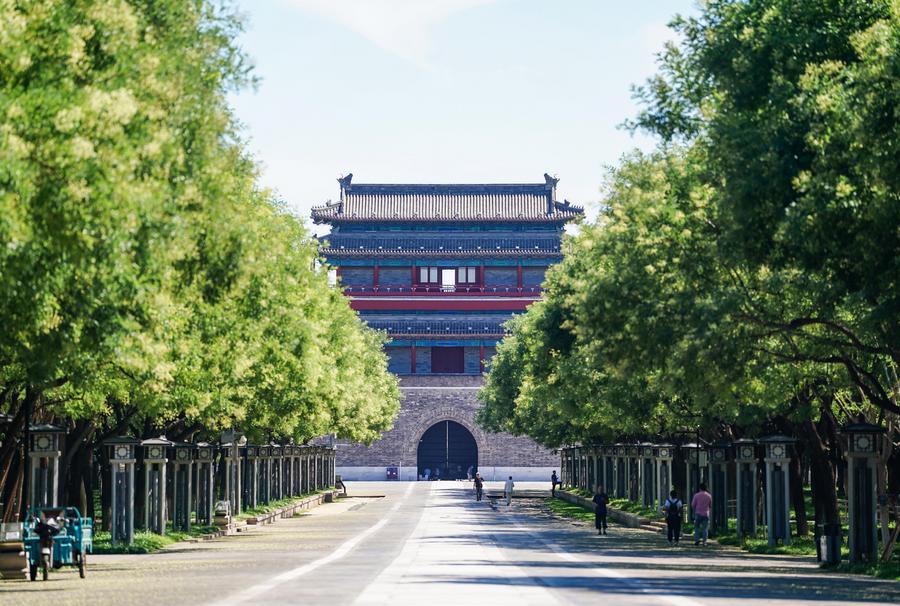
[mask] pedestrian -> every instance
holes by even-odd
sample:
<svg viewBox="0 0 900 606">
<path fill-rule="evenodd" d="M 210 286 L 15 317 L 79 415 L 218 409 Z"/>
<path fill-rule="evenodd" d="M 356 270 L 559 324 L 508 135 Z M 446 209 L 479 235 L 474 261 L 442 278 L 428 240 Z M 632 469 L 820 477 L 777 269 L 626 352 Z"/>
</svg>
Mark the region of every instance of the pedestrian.
<svg viewBox="0 0 900 606">
<path fill-rule="evenodd" d="M 678 497 L 676 490 L 672 490 L 669 496 L 666 500 L 663 506 L 663 513 L 665 514 L 667 526 L 667 537 L 670 545 L 678 545 L 680 540 L 683 511 L 683 503 Z"/>
<path fill-rule="evenodd" d="M 551 477 L 551 496 L 555 497 L 555 491 L 556 487 L 559 483 L 559 481 L 556 470 L 553 470 Z"/>
<path fill-rule="evenodd" d="M 476 495 L 476 500 L 481 502 L 483 494 L 483 480 L 478 472 L 476 473 L 474 479 L 474 484 Z"/>
<path fill-rule="evenodd" d="M 592 499 L 595 505 L 595 525 L 598 531 L 598 535 L 607 535 L 607 508 L 609 501 L 609 499 L 602 486 L 597 486 L 596 493 Z"/>
<path fill-rule="evenodd" d="M 473 476 L 474 466 L 470 465 L 467 470 L 467 480 L 472 480 Z"/>
<path fill-rule="evenodd" d="M 710 511 L 712 502 L 711 494 L 707 490 L 705 483 L 699 483 L 699 491 L 692 497 L 691 506 L 694 516 L 694 546 L 700 545 L 701 541 L 704 546 L 707 544 Z"/>
<path fill-rule="evenodd" d="M 514 484 L 512 476 L 509 476 L 508 480 L 505 483 L 504 488 L 504 492 L 506 500 L 506 505 L 510 507 L 511 503 L 512 495 L 514 487 Z"/>
</svg>

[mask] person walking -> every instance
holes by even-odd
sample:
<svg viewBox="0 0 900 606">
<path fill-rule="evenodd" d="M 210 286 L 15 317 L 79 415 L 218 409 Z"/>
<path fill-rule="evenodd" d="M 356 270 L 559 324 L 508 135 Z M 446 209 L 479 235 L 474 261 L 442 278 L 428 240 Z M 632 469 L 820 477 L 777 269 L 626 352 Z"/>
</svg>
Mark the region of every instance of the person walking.
<svg viewBox="0 0 900 606">
<path fill-rule="evenodd" d="M 475 473 L 474 481 L 474 485 L 476 494 L 476 500 L 481 502 L 483 494 L 483 480 L 479 473 Z"/>
<path fill-rule="evenodd" d="M 607 519 L 609 499 L 602 486 L 597 486 L 596 493 L 592 499 L 595 505 L 595 525 L 598 531 L 598 535 L 607 535 Z"/>
<path fill-rule="evenodd" d="M 559 483 L 559 481 L 556 470 L 553 470 L 551 477 L 551 496 L 555 498 L 555 491 L 556 487 Z"/>
<path fill-rule="evenodd" d="M 676 490 L 672 490 L 669 496 L 666 500 L 662 508 L 665 515 L 667 526 L 667 537 L 670 545 L 678 545 L 680 540 L 683 511 L 683 503 L 678 497 Z"/>
<path fill-rule="evenodd" d="M 705 483 L 699 483 L 699 491 L 692 497 L 691 506 L 694 516 L 694 546 L 700 545 L 701 541 L 704 546 L 707 544 L 709 521 L 712 499 L 711 495 L 707 490 Z"/>
<path fill-rule="evenodd" d="M 507 506 L 510 506 L 511 504 L 512 495 L 514 487 L 514 484 L 512 476 L 509 476 L 508 480 L 505 483 L 504 488 L 504 492 Z"/>
</svg>

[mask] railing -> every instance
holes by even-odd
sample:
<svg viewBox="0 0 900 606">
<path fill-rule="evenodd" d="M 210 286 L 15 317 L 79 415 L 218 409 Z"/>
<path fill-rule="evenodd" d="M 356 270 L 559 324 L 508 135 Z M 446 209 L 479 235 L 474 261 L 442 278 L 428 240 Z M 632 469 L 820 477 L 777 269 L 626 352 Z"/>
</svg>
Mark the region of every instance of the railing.
<svg viewBox="0 0 900 606">
<path fill-rule="evenodd" d="M 486 295 L 509 296 L 530 295 L 538 296 L 545 291 L 541 286 L 527 286 L 523 287 L 509 286 L 436 286 L 344 286 L 344 294 L 357 295 L 419 295 L 417 296 L 451 293 L 457 295 Z"/>
</svg>

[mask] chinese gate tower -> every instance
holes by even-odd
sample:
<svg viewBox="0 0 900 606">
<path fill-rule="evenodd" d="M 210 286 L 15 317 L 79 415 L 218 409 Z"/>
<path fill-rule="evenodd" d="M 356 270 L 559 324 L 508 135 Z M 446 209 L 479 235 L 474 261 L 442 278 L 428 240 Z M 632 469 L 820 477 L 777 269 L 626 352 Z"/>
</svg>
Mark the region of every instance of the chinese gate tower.
<svg viewBox="0 0 900 606">
<path fill-rule="evenodd" d="M 371 327 L 387 331 L 390 340 L 386 347 L 390 371 L 399 376 L 403 399 L 395 427 L 370 447 L 342 443 L 338 445 L 336 471 L 350 480 L 382 480 L 395 475 L 403 480 L 465 478 L 470 471 L 478 470 L 487 479 L 547 480 L 558 459 L 528 438 L 482 432 L 473 419 L 479 406 L 476 395 L 497 342 L 503 337 L 503 323 L 539 298 L 546 268 L 561 259 L 561 238 L 565 224 L 583 215 L 583 209 L 555 199 L 557 179 L 544 174 L 544 182 L 524 184 L 352 184 L 352 174 L 340 179 L 340 200 L 312 209 L 313 222 L 331 225 L 322 253 L 336 272 L 352 306 Z"/>
</svg>

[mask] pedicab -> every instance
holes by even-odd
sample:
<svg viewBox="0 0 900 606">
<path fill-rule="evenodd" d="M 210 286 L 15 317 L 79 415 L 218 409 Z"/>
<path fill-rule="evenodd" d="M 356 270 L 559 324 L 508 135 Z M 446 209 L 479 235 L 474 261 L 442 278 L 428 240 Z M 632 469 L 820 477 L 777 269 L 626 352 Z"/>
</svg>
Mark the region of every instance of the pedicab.
<svg viewBox="0 0 900 606">
<path fill-rule="evenodd" d="M 49 507 L 31 509 L 24 525 L 24 542 L 29 568 L 29 576 L 32 581 L 36 580 L 38 568 L 40 568 L 43 580 L 47 580 L 50 567 L 59 568 L 63 566 L 78 566 L 80 578 L 85 578 L 86 557 L 92 550 L 93 519 L 83 518 L 76 507 Z"/>
</svg>

